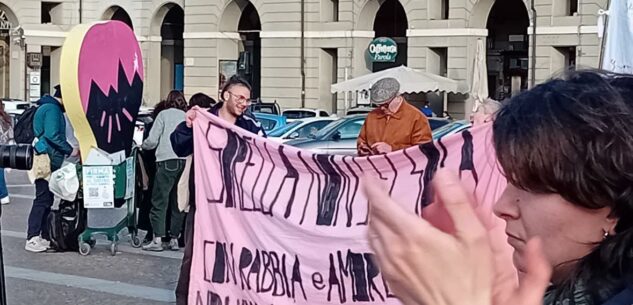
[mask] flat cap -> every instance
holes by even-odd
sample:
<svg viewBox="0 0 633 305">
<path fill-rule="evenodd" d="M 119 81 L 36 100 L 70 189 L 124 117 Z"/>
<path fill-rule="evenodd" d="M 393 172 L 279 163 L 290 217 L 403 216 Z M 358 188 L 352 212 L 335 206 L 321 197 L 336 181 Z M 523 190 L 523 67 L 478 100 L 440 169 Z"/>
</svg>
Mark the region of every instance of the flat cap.
<svg viewBox="0 0 633 305">
<path fill-rule="evenodd" d="M 371 94 L 371 102 L 377 104 L 382 104 L 389 101 L 395 97 L 399 94 L 400 86 L 399 82 L 394 78 L 384 78 L 379 80 L 372 86 L 370 90 Z"/>
</svg>

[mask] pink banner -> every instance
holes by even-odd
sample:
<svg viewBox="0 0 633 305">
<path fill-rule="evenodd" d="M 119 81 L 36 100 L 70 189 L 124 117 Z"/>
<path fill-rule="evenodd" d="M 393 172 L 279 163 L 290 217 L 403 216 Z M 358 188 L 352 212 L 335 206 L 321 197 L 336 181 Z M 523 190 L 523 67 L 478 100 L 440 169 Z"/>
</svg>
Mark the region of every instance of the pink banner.
<svg viewBox="0 0 633 305">
<path fill-rule="evenodd" d="M 501 255 L 498 259 L 505 264 L 511 264 L 502 222 L 491 213 L 491 207 L 505 187 L 506 181 L 499 173 L 492 144 L 491 125 L 484 125 L 431 143 L 381 156 L 359 157 L 320 155 L 271 142 L 230 125 L 206 112 L 200 112 L 194 124 L 196 199 L 195 228 L 189 294 L 189 305 L 261 304 L 342 304 L 346 303 L 399 304 L 374 262 L 367 238 L 368 205 L 360 186 L 360 177 L 369 174 L 382 179 L 395 199 L 413 213 L 422 214 L 443 225 L 449 224 L 437 208 L 430 216 L 428 207 L 434 198 L 429 183 L 437 168 L 448 167 L 459 173 L 465 187 L 472 192 L 477 210 L 490 229 L 498 234 L 496 246 Z"/>
</svg>

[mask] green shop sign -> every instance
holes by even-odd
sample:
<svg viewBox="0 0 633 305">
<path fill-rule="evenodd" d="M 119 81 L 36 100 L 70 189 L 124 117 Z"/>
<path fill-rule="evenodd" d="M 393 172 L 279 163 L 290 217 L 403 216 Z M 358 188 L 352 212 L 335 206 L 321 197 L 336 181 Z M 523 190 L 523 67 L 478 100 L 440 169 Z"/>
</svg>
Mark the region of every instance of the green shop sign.
<svg viewBox="0 0 633 305">
<path fill-rule="evenodd" d="M 393 39 L 385 37 L 380 37 L 374 39 L 370 44 L 368 48 L 368 52 L 370 56 L 371 62 L 395 62 L 396 57 L 398 52 L 396 43 Z"/>
</svg>

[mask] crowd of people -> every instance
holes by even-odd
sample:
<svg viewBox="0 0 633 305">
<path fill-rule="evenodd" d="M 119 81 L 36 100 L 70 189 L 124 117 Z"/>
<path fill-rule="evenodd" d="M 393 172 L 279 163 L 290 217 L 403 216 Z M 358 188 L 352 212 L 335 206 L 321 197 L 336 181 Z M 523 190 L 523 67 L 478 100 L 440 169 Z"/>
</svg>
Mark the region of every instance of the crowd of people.
<svg viewBox="0 0 633 305">
<path fill-rule="evenodd" d="M 627 305 L 633 303 L 633 183 L 633 158 L 628 157 L 633 149 L 633 76 L 586 70 L 571 72 L 540 85 L 501 103 L 489 102 L 473 120 L 475 124 L 492 122 L 494 150 L 502 172 L 508 180 L 507 187 L 494 206 L 494 214 L 505 222 L 508 242 L 514 249 L 513 266 L 496 266 L 487 231 L 474 211 L 468 195 L 454 174 L 441 169 L 434 178 L 435 204 L 442 205 L 453 221 L 454 231 L 449 233 L 433 226 L 432 222 L 407 212 L 391 199 L 380 181 L 364 178 L 364 190 L 370 203 L 370 240 L 382 272 L 403 304 L 484 305 L 496 304 L 553 305 Z M 186 304 L 192 252 L 195 208 L 193 174 L 193 122 L 201 109 L 251 133 L 266 137 L 263 128 L 248 111 L 251 99 L 251 88 L 247 81 L 235 75 L 227 80 L 218 103 L 202 93 L 192 96 L 188 104 L 181 92 L 173 91 L 155 109 L 153 122 L 142 145 L 144 161 L 150 168 L 152 181 L 141 208 L 140 225 L 148 234 L 143 249 L 149 251 L 178 250 L 184 245 L 184 258 L 177 290 L 178 304 Z M 423 112 L 409 104 L 400 94 L 398 80 L 387 78 L 376 82 L 371 89 L 371 101 L 379 106 L 369 114 L 362 128 L 357 142 L 358 154 L 362 156 L 384 154 L 431 141 L 431 130 Z M 45 148 L 50 158 L 51 170 L 59 169 L 65 157 L 78 155 L 78 149 L 68 143 L 61 96 L 59 92 L 40 100 L 33 127 L 35 136 L 48 142 Z M 29 218 L 26 251 L 45 252 L 49 238 L 45 222 L 54 198 L 44 178 L 35 181 L 36 195 Z M 10 117 L 0 110 L 0 145 L 12 140 Z M 519 281 L 498 278 L 500 268 L 516 268 Z M 0 175 L 0 202 L 9 203 L 4 177 Z"/>
</svg>

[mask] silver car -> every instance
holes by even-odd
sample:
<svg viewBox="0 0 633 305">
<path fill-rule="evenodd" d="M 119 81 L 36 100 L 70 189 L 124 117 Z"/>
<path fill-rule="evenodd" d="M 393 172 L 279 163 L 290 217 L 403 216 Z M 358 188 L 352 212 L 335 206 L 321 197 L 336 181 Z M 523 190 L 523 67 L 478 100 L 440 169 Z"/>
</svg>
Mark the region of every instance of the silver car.
<svg viewBox="0 0 633 305">
<path fill-rule="evenodd" d="M 345 155 L 357 155 L 357 139 L 368 113 L 347 116 L 331 123 L 322 129 L 313 138 L 292 140 L 285 143 L 286 144 L 317 153 Z M 449 120 L 439 118 L 428 118 L 433 134 L 435 140 L 440 136 L 451 134 L 467 128 L 471 126 L 461 121 L 451 123 Z M 436 134 L 436 130 L 442 132 Z M 463 127 L 459 126 L 466 125 Z"/>
<path fill-rule="evenodd" d="M 358 136 L 368 114 L 359 114 L 344 117 L 329 124 L 325 127 L 317 132 L 315 136 L 311 138 L 292 140 L 285 143 L 285 144 L 299 148 L 312 151 L 316 153 L 346 155 L 356 155 L 357 151 L 356 144 Z"/>
</svg>

